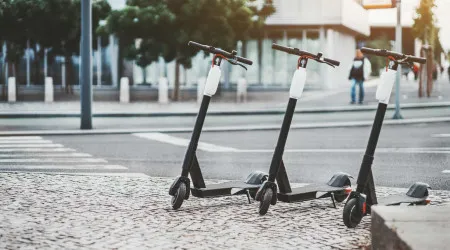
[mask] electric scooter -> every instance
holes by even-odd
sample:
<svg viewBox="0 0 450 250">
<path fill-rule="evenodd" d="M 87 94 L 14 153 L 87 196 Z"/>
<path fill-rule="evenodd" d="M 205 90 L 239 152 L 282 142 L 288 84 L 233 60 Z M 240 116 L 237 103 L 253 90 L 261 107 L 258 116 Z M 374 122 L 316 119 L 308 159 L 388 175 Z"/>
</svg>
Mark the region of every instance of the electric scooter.
<svg viewBox="0 0 450 250">
<path fill-rule="evenodd" d="M 236 181 L 210 185 L 206 186 L 203 177 L 196 154 L 196 151 L 203 125 L 211 98 L 216 92 L 218 87 L 221 75 L 220 67 L 222 60 L 227 60 L 230 64 L 240 66 L 247 69 L 243 64 L 252 65 L 252 60 L 237 56 L 237 52 L 233 50 L 231 53 L 214 47 L 197 43 L 192 41 L 187 44 L 203 51 L 214 54 L 211 67 L 206 80 L 203 97 L 187 151 L 184 158 L 181 175 L 175 179 L 170 188 L 169 193 L 172 197 L 171 202 L 172 208 L 176 209 L 180 208 L 184 200 L 188 199 L 191 192 L 194 197 L 202 198 L 246 194 L 250 204 L 251 202 L 250 197 L 255 195 L 257 190 L 268 175 L 259 171 L 252 172 L 244 182 Z M 191 176 L 193 187 L 190 186 L 189 174 Z M 233 193 L 232 189 L 238 189 L 239 191 Z"/>
<path fill-rule="evenodd" d="M 343 214 L 343 220 L 345 225 L 349 228 L 353 228 L 357 226 L 365 215 L 370 214 L 372 205 L 399 205 L 402 203 L 408 203 L 411 205 L 424 205 L 429 204 L 428 193 L 429 185 L 425 183 L 419 182 L 414 183 L 409 189 L 406 194 L 394 195 L 389 196 L 379 199 L 376 198 L 375 187 L 372 172 L 372 164 L 374 159 L 374 155 L 389 100 L 396 75 L 398 66 L 404 64 L 412 67 L 414 62 L 423 64 L 426 63 L 426 59 L 398 53 L 390 51 L 377 49 L 363 48 L 361 50 L 364 54 L 385 57 L 387 61 L 386 70 L 383 74 L 381 84 L 377 87 L 376 98 L 379 102 L 378 106 L 365 154 L 363 158 L 358 177 L 356 191 L 351 192 L 344 207 Z"/>
<path fill-rule="evenodd" d="M 299 56 L 297 68 L 292 79 L 290 90 L 290 96 L 288 104 L 270 167 L 268 180 L 265 181 L 258 190 L 255 199 L 260 202 L 259 209 L 259 214 L 262 215 L 266 214 L 271 204 L 275 205 L 278 200 L 289 203 L 314 199 L 330 197 L 336 209 L 335 200 L 341 202 L 345 200 L 348 194 L 351 190 L 351 184 L 350 180 L 351 176 L 345 173 L 337 173 L 326 183 L 311 184 L 303 187 L 291 188 L 284 163 L 282 159 L 291 123 L 295 110 L 297 100 L 301 97 L 306 80 L 306 69 L 308 60 L 313 60 L 317 62 L 326 64 L 332 67 L 339 66 L 340 62 L 322 57 L 322 53 L 314 54 L 294 48 L 273 44 L 271 48 L 294 55 Z M 279 190 L 277 191 L 277 185 Z"/>
</svg>

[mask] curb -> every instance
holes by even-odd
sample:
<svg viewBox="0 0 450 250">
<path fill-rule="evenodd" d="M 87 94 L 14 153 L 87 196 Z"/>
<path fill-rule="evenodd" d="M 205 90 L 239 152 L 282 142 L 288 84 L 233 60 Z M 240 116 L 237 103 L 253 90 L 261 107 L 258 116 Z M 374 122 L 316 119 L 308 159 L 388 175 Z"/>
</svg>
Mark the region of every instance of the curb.
<svg viewBox="0 0 450 250">
<path fill-rule="evenodd" d="M 93 117 L 101 118 L 140 117 L 171 117 L 175 116 L 180 117 L 188 117 L 197 116 L 197 111 L 188 111 L 184 112 L 102 112 L 94 113 Z M 70 112 L 60 113 L 51 111 L 47 112 L 36 112 L 30 111 L 28 112 L 0 112 L 0 118 L 76 118 L 80 118 L 80 112 Z M 338 107 L 308 108 L 300 108 L 296 109 L 295 113 L 324 113 L 347 112 L 357 112 L 372 111 L 377 109 L 377 105 L 368 105 L 366 106 L 342 106 Z M 271 109 L 263 110 L 259 109 L 251 110 L 221 111 L 209 111 L 207 116 L 230 116 L 235 115 L 239 116 L 252 115 L 277 115 L 286 113 L 284 108 L 278 108 L 276 109 Z M 450 107 L 450 102 L 437 102 L 433 103 L 409 103 L 401 105 L 401 109 L 405 110 L 410 109 L 418 109 L 443 108 Z M 387 110 L 394 110 L 395 106 L 391 105 Z"/>
<path fill-rule="evenodd" d="M 144 129 L 140 128 L 130 129 L 115 129 L 81 130 L 53 130 L 17 131 L 6 131 L 0 132 L 0 136 L 31 136 L 68 135 L 91 135 L 114 134 L 148 133 L 188 133 L 192 132 L 192 128 L 181 127 L 179 128 L 154 128 Z M 293 124 L 291 125 L 291 129 L 304 129 L 327 128 L 350 127 L 359 127 L 372 126 L 373 121 L 368 121 L 336 122 Z M 227 126 L 205 127 L 202 132 L 220 132 L 243 131 L 253 131 L 276 130 L 280 129 L 280 124 L 262 124 L 264 125 L 250 126 Z M 385 120 L 383 125 L 401 125 L 410 124 L 433 123 L 450 122 L 450 117 L 434 117 L 430 118 L 419 118 L 396 120 Z"/>
</svg>

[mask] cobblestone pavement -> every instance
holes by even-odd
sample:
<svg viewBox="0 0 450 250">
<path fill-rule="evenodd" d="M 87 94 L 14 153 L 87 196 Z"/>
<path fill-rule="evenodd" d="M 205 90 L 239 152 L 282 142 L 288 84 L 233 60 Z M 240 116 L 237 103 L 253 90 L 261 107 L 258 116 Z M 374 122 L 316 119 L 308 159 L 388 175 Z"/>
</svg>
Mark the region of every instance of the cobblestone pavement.
<svg viewBox="0 0 450 250">
<path fill-rule="evenodd" d="M 172 211 L 170 207 L 170 197 L 166 192 L 173 179 L 145 177 L 62 175 L 30 173 L 0 173 L 0 249 L 73 249 L 77 248 L 90 249 L 133 249 L 146 248 L 169 249 L 350 249 L 356 249 L 370 245 L 370 217 L 366 217 L 356 229 L 347 229 L 342 222 L 342 203 L 337 209 L 331 208 L 331 200 L 325 199 L 292 204 L 280 203 L 271 207 L 266 216 L 259 216 L 257 212 L 257 203 L 248 204 L 245 196 L 226 197 L 211 199 L 200 199 L 192 197 L 177 211 Z M 432 205 L 438 205 L 450 201 L 450 191 L 434 191 L 432 193 Z M 379 187 L 378 191 L 380 196 L 405 190 Z"/>
</svg>

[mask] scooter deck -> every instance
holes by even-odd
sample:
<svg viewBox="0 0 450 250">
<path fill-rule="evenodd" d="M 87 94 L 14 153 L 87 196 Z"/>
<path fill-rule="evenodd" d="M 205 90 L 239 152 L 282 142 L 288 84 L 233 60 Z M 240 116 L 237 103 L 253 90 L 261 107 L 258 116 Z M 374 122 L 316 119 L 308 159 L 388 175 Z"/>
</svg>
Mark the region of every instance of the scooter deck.
<svg viewBox="0 0 450 250">
<path fill-rule="evenodd" d="M 233 195 L 231 191 L 234 188 L 251 190 L 255 190 L 255 191 L 261 186 L 257 184 L 247 184 L 241 181 L 229 181 L 231 182 L 227 182 L 215 184 L 206 185 L 208 186 L 205 188 L 198 188 L 192 187 L 191 190 L 192 195 L 196 197 L 202 198 L 222 196 L 228 196 Z"/>
<path fill-rule="evenodd" d="M 311 184 L 303 187 L 293 188 L 291 193 L 278 193 L 277 197 L 279 201 L 291 203 L 292 202 L 302 201 L 314 199 L 318 198 L 322 198 L 329 197 L 329 193 L 334 192 L 340 191 L 344 191 L 346 189 L 343 187 L 335 187 L 325 184 Z M 327 192 L 328 194 L 323 195 L 319 197 L 316 197 L 317 192 Z"/>
<path fill-rule="evenodd" d="M 378 200 L 378 204 L 376 205 L 383 205 L 387 206 L 394 205 L 399 205 L 402 203 L 419 203 L 425 201 L 427 197 L 418 198 L 407 196 L 409 195 L 403 194 L 399 194 L 397 195 L 392 195 L 385 197 L 379 198 Z"/>
</svg>

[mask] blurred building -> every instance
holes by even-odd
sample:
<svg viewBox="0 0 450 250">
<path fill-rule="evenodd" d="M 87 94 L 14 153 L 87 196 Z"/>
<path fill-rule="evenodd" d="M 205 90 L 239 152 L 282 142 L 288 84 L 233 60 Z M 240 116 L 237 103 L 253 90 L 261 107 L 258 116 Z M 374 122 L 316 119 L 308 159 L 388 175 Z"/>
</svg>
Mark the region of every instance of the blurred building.
<svg viewBox="0 0 450 250">
<path fill-rule="evenodd" d="M 273 0 L 277 12 L 267 19 L 261 46 L 258 46 L 258 42 L 255 38 L 239 44 L 238 51 L 255 62 L 246 73 L 241 67 L 229 67 L 225 62 L 223 69 L 223 89 L 233 89 L 239 77 L 246 76 L 250 89 L 261 90 L 288 89 L 293 72 L 296 68 L 297 57 L 270 49 L 273 43 L 295 47 L 315 53 L 321 52 L 327 57 L 341 61 L 341 66 L 336 68 L 311 62 L 308 66 L 308 75 L 307 88 L 322 89 L 348 88 L 347 78 L 349 67 L 355 54 L 355 50 L 361 42 L 376 38 L 383 34 L 387 36 L 389 40 L 394 40 L 396 16 L 395 9 L 375 10 L 364 10 L 358 0 Z M 151 88 L 156 86 L 158 79 L 162 76 L 167 76 L 172 87 L 174 82 L 175 67 L 174 62 L 165 64 L 162 60 L 158 63 L 154 63 L 145 69 L 147 74 L 143 74 L 143 70 L 132 62 L 124 63 L 123 75 L 129 77 L 135 88 Z M 94 84 L 98 85 L 96 75 L 98 71 L 97 58 L 101 58 L 102 79 L 101 84 L 107 88 L 108 86 L 117 87 L 118 69 L 119 62 L 117 40 L 110 36 L 110 45 L 94 53 L 93 67 L 94 77 Z M 195 89 L 198 78 L 206 76 L 210 63 L 211 58 L 204 58 L 203 53 L 199 53 L 193 60 L 193 69 L 181 69 L 181 83 L 182 89 Z M 413 54 L 417 49 L 418 43 L 412 38 L 411 31 L 415 9 L 420 0 L 403 0 L 403 44 L 404 52 Z M 52 70 L 55 84 L 61 85 L 63 58 L 57 58 L 52 65 Z M 26 65 L 24 59 L 20 66 L 18 81 L 22 85 L 26 85 Z M 111 5 L 115 10 L 125 7 L 125 0 L 109 0 Z M 73 57 L 74 69 L 78 73 L 79 63 L 79 57 Z M 32 85 L 43 85 L 43 76 L 41 82 L 34 82 L 32 77 Z M 78 74 L 74 73 L 76 77 L 74 83 L 78 85 Z M 28 51 L 32 61 L 34 57 L 32 51 Z M 257 60 L 260 54 L 261 64 Z"/>
</svg>

